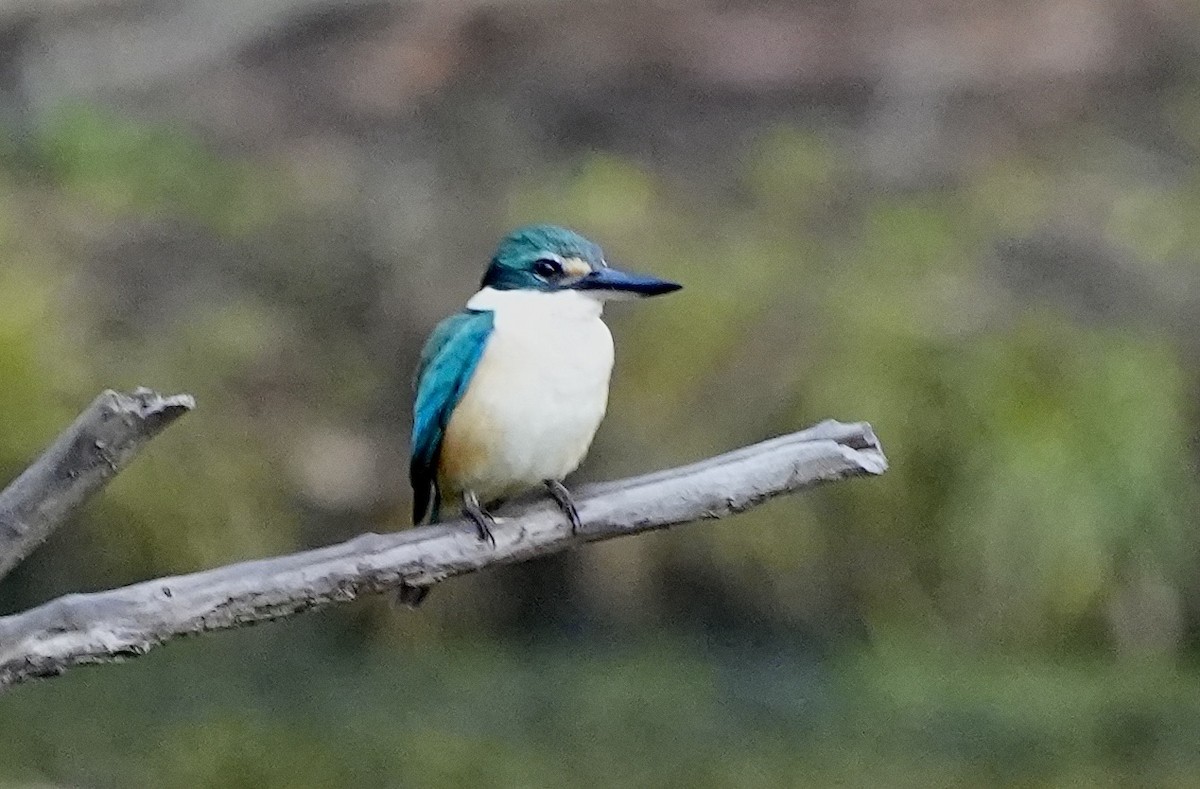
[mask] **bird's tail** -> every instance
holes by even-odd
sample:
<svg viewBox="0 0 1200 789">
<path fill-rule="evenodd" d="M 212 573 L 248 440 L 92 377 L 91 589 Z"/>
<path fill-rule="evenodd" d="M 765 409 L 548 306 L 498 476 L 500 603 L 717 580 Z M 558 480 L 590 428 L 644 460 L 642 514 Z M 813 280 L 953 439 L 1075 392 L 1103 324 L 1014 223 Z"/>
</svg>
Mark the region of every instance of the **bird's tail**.
<svg viewBox="0 0 1200 789">
<path fill-rule="evenodd" d="M 418 608 L 426 598 L 430 590 L 429 586 L 416 586 L 402 583 L 397 593 L 396 598 L 397 603 L 412 609 Z"/>
<path fill-rule="evenodd" d="M 440 486 L 434 485 L 426 489 L 424 494 L 417 493 L 419 501 L 414 512 L 413 527 L 419 526 L 428 506 L 428 524 L 440 523 L 442 502 Z M 396 596 L 397 602 L 411 609 L 417 609 L 428 595 L 432 587 L 426 586 L 416 586 L 402 582 Z"/>
</svg>

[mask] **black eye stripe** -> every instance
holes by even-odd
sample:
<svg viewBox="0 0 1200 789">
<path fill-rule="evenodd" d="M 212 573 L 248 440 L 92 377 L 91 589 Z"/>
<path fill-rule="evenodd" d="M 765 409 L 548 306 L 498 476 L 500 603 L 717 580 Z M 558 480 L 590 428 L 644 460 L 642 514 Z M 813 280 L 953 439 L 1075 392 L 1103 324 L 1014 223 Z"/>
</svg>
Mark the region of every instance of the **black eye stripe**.
<svg viewBox="0 0 1200 789">
<path fill-rule="evenodd" d="M 553 259 L 545 258 L 535 262 L 534 267 L 535 273 L 543 277 L 553 277 L 563 274 L 562 264 L 558 261 Z"/>
</svg>

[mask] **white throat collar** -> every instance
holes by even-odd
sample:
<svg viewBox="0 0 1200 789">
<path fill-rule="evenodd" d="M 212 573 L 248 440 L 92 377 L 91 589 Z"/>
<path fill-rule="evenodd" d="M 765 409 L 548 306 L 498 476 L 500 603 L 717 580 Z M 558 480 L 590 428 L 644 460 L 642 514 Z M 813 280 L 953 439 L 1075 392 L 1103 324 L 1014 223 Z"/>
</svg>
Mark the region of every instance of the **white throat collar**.
<svg viewBox="0 0 1200 789">
<path fill-rule="evenodd" d="M 602 300 L 592 297 L 588 293 L 574 290 L 547 291 L 527 290 L 499 290 L 489 287 L 485 287 L 472 296 L 465 306 L 469 309 L 509 314 L 522 313 L 533 313 L 564 318 L 599 318 L 603 310 Z"/>
</svg>

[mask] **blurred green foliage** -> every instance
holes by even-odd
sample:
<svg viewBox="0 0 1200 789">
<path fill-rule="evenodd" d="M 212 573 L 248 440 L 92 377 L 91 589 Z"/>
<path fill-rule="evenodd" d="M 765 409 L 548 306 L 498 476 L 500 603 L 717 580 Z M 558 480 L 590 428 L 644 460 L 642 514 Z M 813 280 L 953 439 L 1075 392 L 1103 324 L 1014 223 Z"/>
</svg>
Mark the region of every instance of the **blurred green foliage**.
<svg viewBox="0 0 1200 789">
<path fill-rule="evenodd" d="M 628 411 L 642 419 L 622 432 L 651 436 L 644 448 L 655 465 L 679 458 L 679 443 L 653 441 L 662 433 L 708 442 L 708 452 L 746 438 L 747 424 L 779 433 L 826 416 L 869 419 L 884 440 L 893 467 L 884 479 L 807 498 L 756 523 L 685 538 L 718 544 L 702 561 L 743 570 L 737 584 L 750 584 L 763 566 L 802 574 L 812 563 L 839 564 L 869 550 L 872 573 L 851 580 L 869 622 L 933 615 L 936 623 L 1012 644 L 1062 646 L 1077 638 L 1096 644 L 1093 623 L 1143 565 L 1177 590 L 1186 587 L 1197 557 L 1188 529 L 1198 484 L 1187 446 L 1192 424 L 1187 371 L 1171 337 L 1139 327 L 1086 324 L 1054 308 L 1008 304 L 982 268 L 997 204 L 1036 204 L 1032 173 L 995 176 L 953 190 L 904 196 L 860 194 L 841 210 L 855 217 L 852 228 L 822 226 L 852 175 L 823 142 L 790 131 L 769 134 L 751 153 L 743 210 L 717 220 L 682 209 L 678 198 L 627 163 L 602 157 L 516 197 L 515 221 L 543 215 L 589 228 L 598 221 L 657 269 L 688 283 L 688 291 L 670 309 L 640 311 L 629 320 L 638 339 L 621 347 L 624 376 L 613 396 L 620 419 Z M 755 589 L 771 610 L 788 610 L 792 586 Z M 1042 215 L 1011 220 L 1032 232 Z M 828 540 L 818 520 L 847 533 Z M 992 195 L 1005 182 L 1019 195 Z M 710 432 L 687 430 L 699 420 Z"/>
<path fill-rule="evenodd" d="M 91 104 L 75 104 L 62 107 L 45 120 L 42 133 L 36 138 L 38 162 L 58 185 L 103 212 L 148 217 L 181 215 L 209 223 L 224 233 L 238 234 L 254 230 L 276 216 L 279 207 L 280 180 L 265 168 L 233 163 L 203 148 L 186 131 L 136 121 Z"/>
<path fill-rule="evenodd" d="M 779 502 L 734 521 L 595 547 L 567 560 L 573 572 L 548 594 L 575 599 L 582 614 L 539 626 L 589 634 L 562 641 L 505 630 L 516 575 L 453 583 L 415 616 L 363 604 L 307 623 L 177 645 L 123 668 L 87 670 L 17 691 L 0 706 L 0 778 L 99 786 L 578 785 L 823 785 L 1190 785 L 1200 718 L 1187 624 L 1194 621 L 1196 471 L 1189 443 L 1196 430 L 1195 363 L 1167 320 L 1094 319 L 1048 291 L 1024 295 L 996 280 L 995 242 L 1036 233 L 1070 211 L 1097 215 L 1108 241 L 1121 246 L 1169 307 L 1197 291 L 1187 263 L 1200 253 L 1194 222 L 1200 179 L 1160 184 L 1119 172 L 1122 155 L 1102 145 L 1056 166 L 1015 157 L 988 163 L 956 185 L 911 192 L 875 192 L 836 145 L 816 134 L 776 127 L 746 145 L 744 170 L 724 192 L 689 191 L 634 161 L 603 153 L 544 168 L 512 184 L 503 221 L 563 221 L 604 242 L 612 259 L 686 282 L 681 295 L 640 310 L 612 309 L 620 353 L 611 411 L 586 473 L 603 478 L 690 460 L 829 417 L 871 420 L 893 463 L 887 475 Z M 356 511 L 326 517 L 343 531 L 307 532 L 314 509 L 293 466 L 311 427 L 365 430 L 407 395 L 390 346 L 397 333 L 372 335 L 357 293 L 419 302 L 433 291 L 396 294 L 329 267 L 293 235 L 310 218 L 270 166 L 229 161 L 185 134 L 81 106 L 54 114 L 33 144 L 34 178 L 0 172 L 0 416 L 0 463 L 12 477 L 100 387 L 142 384 L 197 393 L 200 407 L 109 488 L 86 519 L 6 582 L 6 610 L 61 593 L 298 548 L 403 518 Z M 219 289 L 186 291 L 161 317 L 139 323 L 124 293 L 113 315 L 95 306 L 102 273 L 77 264 L 106 223 L 129 217 L 197 226 L 221 241 L 267 250 L 264 264 Z M 402 458 L 404 424 L 387 424 Z M 474 283 L 476 260 L 450 275 Z M 617 649 L 597 633 L 628 632 Z"/>
<path fill-rule="evenodd" d="M 214 644 L 175 644 L 132 665 L 70 675 L 43 686 L 21 688 L 5 700 L 5 715 L 24 722 L 0 739 L 0 757 L 12 782 L 56 778 L 67 785 L 193 787 L 392 786 L 797 786 L 1127 786 L 1189 786 L 1200 763 L 1193 744 L 1200 727 L 1200 696 L 1194 682 L 1164 664 L 1142 665 L 1137 673 L 1090 659 L 1050 664 L 907 647 L 880 648 L 867 655 L 851 651 L 821 665 L 661 638 L 620 644 L 544 643 L 537 647 L 454 642 L 441 649 L 390 649 L 342 655 L 302 627 L 287 626 L 218 637 Z M 248 661 L 255 663 L 232 675 L 227 664 Z M 100 724 L 120 710 L 121 726 Z"/>
</svg>

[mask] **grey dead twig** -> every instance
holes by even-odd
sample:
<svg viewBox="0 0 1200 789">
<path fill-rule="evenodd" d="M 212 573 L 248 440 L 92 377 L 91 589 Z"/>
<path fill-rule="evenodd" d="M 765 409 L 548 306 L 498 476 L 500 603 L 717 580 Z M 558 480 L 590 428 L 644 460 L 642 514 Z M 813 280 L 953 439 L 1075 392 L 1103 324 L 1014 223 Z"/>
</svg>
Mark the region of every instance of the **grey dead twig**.
<svg viewBox="0 0 1200 789">
<path fill-rule="evenodd" d="M 560 510 L 550 502 L 537 502 L 513 511 L 501 510 L 494 547 L 477 539 L 472 525 L 460 520 L 388 534 L 368 533 L 329 547 L 154 580 L 98 593 L 68 595 L 24 612 L 0 618 L 0 690 L 32 678 L 53 676 L 77 665 L 114 662 L 142 654 L 172 639 L 277 619 L 361 596 L 410 588 L 423 589 L 451 577 L 555 553 L 574 546 L 742 512 L 771 498 L 826 482 L 885 472 L 888 463 L 869 424 L 829 422 L 689 465 L 629 479 L 585 487 L 575 491 L 583 530 L 575 537 Z"/>
<path fill-rule="evenodd" d="M 194 399 L 189 395 L 164 396 L 144 387 L 127 394 L 108 390 L 100 394 L 31 466 L 0 493 L 0 579 L 23 560 L 92 495 L 128 464 L 143 446 L 181 416 L 194 408 Z"/>
</svg>

